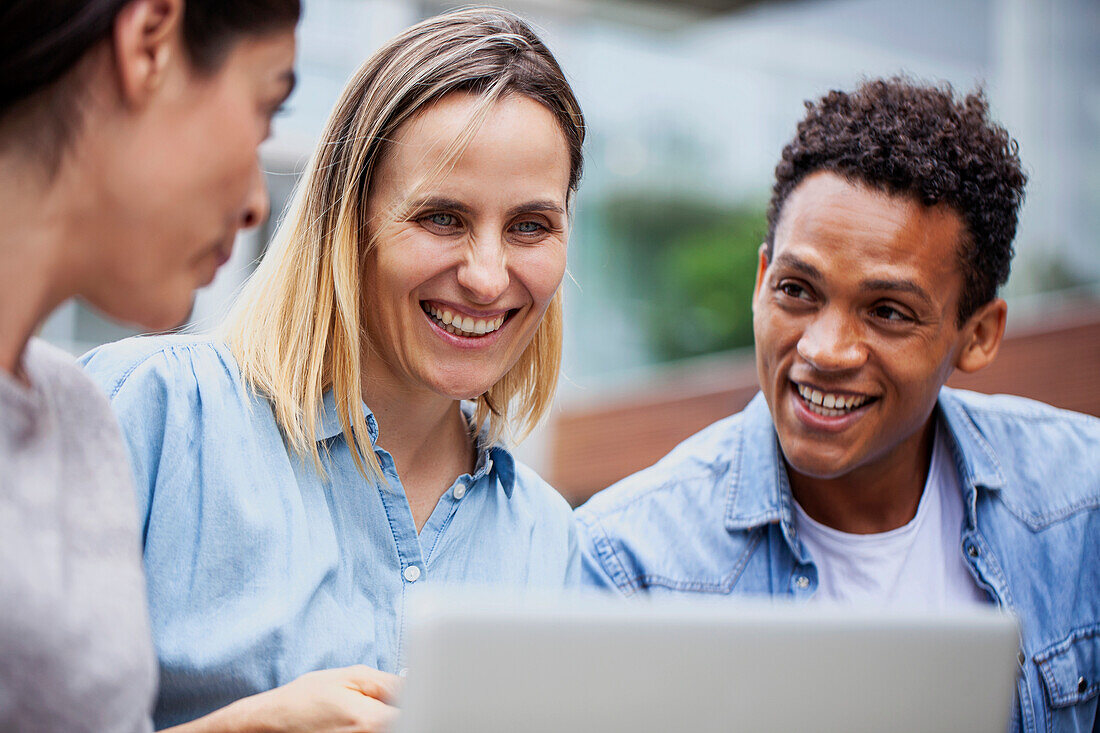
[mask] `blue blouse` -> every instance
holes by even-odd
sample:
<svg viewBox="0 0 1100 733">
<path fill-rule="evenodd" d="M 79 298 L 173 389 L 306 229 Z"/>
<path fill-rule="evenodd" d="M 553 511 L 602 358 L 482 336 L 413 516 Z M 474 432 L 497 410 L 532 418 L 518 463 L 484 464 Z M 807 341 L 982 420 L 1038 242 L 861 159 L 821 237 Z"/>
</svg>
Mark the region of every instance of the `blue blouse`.
<svg viewBox="0 0 1100 733">
<path fill-rule="evenodd" d="M 87 372 L 105 390 L 117 414 L 134 463 L 153 633 L 160 664 L 160 691 L 154 719 L 158 728 L 185 722 L 251 694 L 282 685 L 311 670 L 363 663 L 390 672 L 401 671 L 408 596 L 413 585 L 427 582 L 553 588 L 575 584 L 580 572 L 578 542 L 568 505 L 560 495 L 501 446 L 479 444 L 475 473 L 459 476 L 441 498 L 419 535 L 390 454 L 380 446 L 376 422 L 365 404 L 362 408 L 386 482 L 365 479 L 356 469 L 329 392 L 316 432 L 327 480 L 322 480 L 311 461 L 288 451 L 268 401 L 255 395 L 242 381 L 236 361 L 224 343 L 196 336 L 138 337 L 96 349 L 82 358 Z"/>
</svg>

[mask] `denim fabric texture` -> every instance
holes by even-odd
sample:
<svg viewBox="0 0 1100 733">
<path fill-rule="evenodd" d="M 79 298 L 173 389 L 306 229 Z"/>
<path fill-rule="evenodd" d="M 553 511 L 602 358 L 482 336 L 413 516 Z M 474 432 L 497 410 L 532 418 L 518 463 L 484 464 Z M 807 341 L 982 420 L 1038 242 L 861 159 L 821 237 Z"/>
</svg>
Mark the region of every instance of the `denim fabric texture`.
<svg viewBox="0 0 1100 733">
<path fill-rule="evenodd" d="M 979 585 L 988 592 L 991 602 L 1013 610 L 1022 621 L 1021 666 L 1012 729 L 1018 731 L 1099 732 L 1097 700 L 1100 695 L 1100 420 L 1021 398 L 983 395 L 943 388 L 934 416 L 947 431 L 963 493 L 964 517 L 957 545 Z M 596 495 L 575 513 L 582 530 L 585 583 L 615 589 L 627 596 L 680 594 L 785 596 L 808 600 L 817 588 L 817 573 L 792 524 L 792 496 L 770 413 L 763 397 L 758 394 L 742 412 L 718 422 L 685 441 L 659 462 Z"/>
<path fill-rule="evenodd" d="M 160 692 L 154 720 L 158 728 L 190 720 L 247 695 L 280 686 L 311 670 L 361 664 L 396 673 L 402 668 L 407 605 L 410 593 L 425 583 L 560 589 L 579 581 L 581 563 L 576 529 L 567 502 L 502 446 L 480 444 L 475 472 L 461 477 L 444 493 L 419 535 L 392 459 L 366 405 L 364 411 L 386 482 L 368 480 L 356 470 L 329 392 L 316 434 L 328 480 L 322 480 L 311 462 L 288 452 L 269 403 L 243 385 L 235 359 L 223 342 L 191 336 L 132 338 L 94 350 L 82 358 L 87 372 L 105 390 L 118 417 L 134 463 L 153 633 L 160 664 Z"/>
</svg>

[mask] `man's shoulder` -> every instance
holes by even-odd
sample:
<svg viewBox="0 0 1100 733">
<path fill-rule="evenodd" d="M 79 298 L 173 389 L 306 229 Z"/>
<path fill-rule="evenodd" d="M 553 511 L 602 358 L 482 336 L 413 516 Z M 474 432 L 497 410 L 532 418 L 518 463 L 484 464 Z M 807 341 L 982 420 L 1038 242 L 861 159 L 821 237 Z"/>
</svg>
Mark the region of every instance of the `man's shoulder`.
<svg viewBox="0 0 1100 733">
<path fill-rule="evenodd" d="M 718 421 L 689 437 L 656 463 L 628 477 L 597 493 L 576 512 L 583 523 L 588 519 L 614 523 L 619 518 L 629 515 L 633 522 L 645 519 L 656 508 L 681 503 L 698 503 L 700 492 L 710 494 L 722 483 L 724 488 L 740 446 L 744 411 Z"/>
<path fill-rule="evenodd" d="M 999 482 L 1004 503 L 1034 528 L 1079 511 L 1100 508 L 1100 418 L 1059 408 L 1030 399 L 1007 395 L 988 395 L 944 388 L 941 401 L 957 441 L 966 451 L 983 454 L 989 466 L 989 475 Z"/>
<path fill-rule="evenodd" d="M 657 589 L 673 592 L 726 594 L 736 587 L 757 544 L 756 532 L 741 532 L 729 523 L 737 501 L 745 492 L 754 493 L 762 486 L 759 476 L 775 476 L 774 471 L 757 470 L 774 449 L 774 433 L 765 402 L 759 397 L 743 411 L 715 423 L 684 441 L 658 463 L 621 481 L 592 498 L 575 513 L 582 537 L 587 581 L 604 587 L 613 586 L 626 595 Z M 753 496 L 750 504 L 766 505 L 771 496 Z"/>
</svg>

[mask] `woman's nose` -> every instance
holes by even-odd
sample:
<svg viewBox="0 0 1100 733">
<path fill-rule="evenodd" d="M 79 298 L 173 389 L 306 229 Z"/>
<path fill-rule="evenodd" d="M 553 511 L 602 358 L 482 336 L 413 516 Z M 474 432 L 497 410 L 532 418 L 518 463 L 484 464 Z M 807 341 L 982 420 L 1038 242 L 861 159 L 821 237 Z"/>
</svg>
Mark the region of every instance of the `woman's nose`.
<svg viewBox="0 0 1100 733">
<path fill-rule="evenodd" d="M 270 208 L 270 203 L 267 189 L 263 174 L 260 170 L 258 163 L 254 168 L 247 197 L 241 215 L 240 226 L 247 229 L 259 225 L 267 218 Z"/>
<path fill-rule="evenodd" d="M 458 280 L 461 287 L 465 290 L 472 301 L 481 304 L 489 304 L 497 300 L 507 289 L 509 281 L 504 244 L 496 236 L 495 240 L 480 238 L 471 242 L 466 255 L 458 271 Z"/>
</svg>

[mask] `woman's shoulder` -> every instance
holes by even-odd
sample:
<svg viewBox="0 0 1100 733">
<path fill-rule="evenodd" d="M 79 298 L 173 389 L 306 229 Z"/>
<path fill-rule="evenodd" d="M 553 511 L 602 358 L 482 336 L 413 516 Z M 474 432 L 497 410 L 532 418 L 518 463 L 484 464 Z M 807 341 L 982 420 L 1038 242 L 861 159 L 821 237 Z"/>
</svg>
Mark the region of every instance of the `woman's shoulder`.
<svg viewBox="0 0 1100 733">
<path fill-rule="evenodd" d="M 211 335 L 182 334 L 163 336 L 139 336 L 101 346 L 86 353 L 80 360 L 86 372 L 104 391 L 113 402 L 122 391 L 158 392 L 221 389 L 237 390 L 241 383 L 236 361 L 225 342 Z"/>
<path fill-rule="evenodd" d="M 572 525 L 572 510 L 565 498 L 532 468 L 514 457 L 509 453 L 512 463 L 514 476 L 513 501 L 518 500 L 529 506 L 533 514 L 544 521 L 560 522 L 563 529 Z"/>
</svg>

